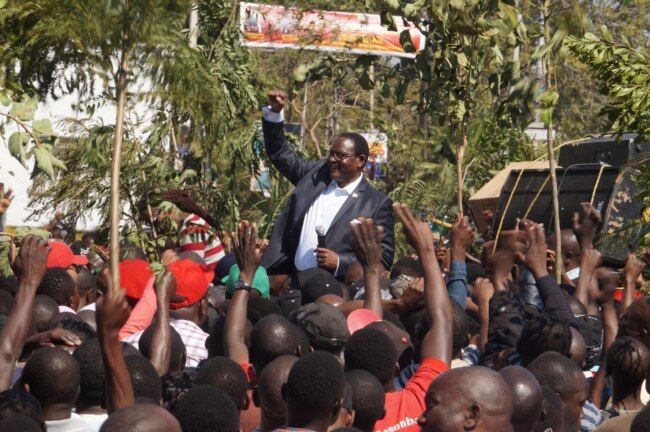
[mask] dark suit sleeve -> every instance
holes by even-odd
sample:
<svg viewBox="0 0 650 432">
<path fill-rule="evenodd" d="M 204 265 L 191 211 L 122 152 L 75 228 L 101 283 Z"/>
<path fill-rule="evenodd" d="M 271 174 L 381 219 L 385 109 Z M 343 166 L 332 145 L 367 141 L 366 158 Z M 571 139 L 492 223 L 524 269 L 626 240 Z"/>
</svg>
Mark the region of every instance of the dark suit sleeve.
<svg viewBox="0 0 650 432">
<path fill-rule="evenodd" d="M 318 164 L 318 162 L 309 160 L 299 155 L 289 146 L 284 133 L 284 122 L 276 123 L 263 120 L 262 122 L 265 148 L 268 156 L 272 163 L 280 172 L 285 177 L 295 186 L 306 174 Z"/>
<path fill-rule="evenodd" d="M 389 197 L 385 197 L 384 201 L 379 205 L 374 217 L 374 221 L 376 225 L 381 225 L 384 229 L 384 234 L 382 238 L 382 263 L 387 270 L 391 268 L 393 261 L 395 248 L 394 231 L 394 215 L 392 206 L 392 202 Z"/>
</svg>

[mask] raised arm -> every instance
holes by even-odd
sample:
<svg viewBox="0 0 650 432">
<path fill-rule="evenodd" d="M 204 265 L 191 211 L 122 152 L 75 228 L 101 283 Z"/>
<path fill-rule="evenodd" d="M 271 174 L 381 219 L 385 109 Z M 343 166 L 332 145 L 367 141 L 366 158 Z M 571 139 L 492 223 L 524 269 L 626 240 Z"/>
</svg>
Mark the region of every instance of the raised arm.
<svg viewBox="0 0 650 432">
<path fill-rule="evenodd" d="M 232 236 L 233 246 L 240 272 L 240 281 L 236 282 L 235 288 L 226 318 L 224 333 L 224 348 L 227 357 L 240 364 L 249 362 L 249 352 L 245 342 L 245 331 L 247 316 L 247 307 L 250 295 L 250 291 L 254 276 L 261 260 L 261 255 L 257 248 L 257 226 L 247 221 L 241 221 L 238 225 L 238 232 Z"/>
<path fill-rule="evenodd" d="M 468 217 L 458 213 L 456 221 L 451 229 L 450 240 L 451 261 L 449 273 L 449 279 L 447 287 L 449 297 L 454 300 L 464 308 L 466 304 L 467 292 L 467 273 L 465 257 L 467 249 L 474 242 L 474 234 L 470 226 Z"/>
<path fill-rule="evenodd" d="M 380 277 L 385 270 L 381 262 L 382 252 L 381 238 L 383 234 L 383 227 L 375 226 L 373 219 L 363 218 L 359 218 L 359 224 L 353 221 L 350 225 L 354 234 L 354 244 L 355 254 L 364 271 L 365 291 L 365 297 L 363 307 L 374 311 L 379 317 L 383 317 L 383 307 L 380 289 Z"/>
<path fill-rule="evenodd" d="M 16 294 L 15 303 L 0 333 L 0 393 L 10 387 L 15 363 L 22 350 L 23 346 L 31 325 L 35 293 L 45 273 L 47 256 L 50 250 L 47 241 L 41 237 L 30 235 L 23 239 L 19 253 L 20 266 L 23 270 L 18 290 Z"/>
<path fill-rule="evenodd" d="M 265 147 L 268 157 L 281 174 L 288 179 L 291 183 L 295 185 L 312 169 L 318 164 L 318 162 L 309 160 L 301 156 L 289 146 L 284 131 L 284 125 L 283 110 L 287 100 L 287 94 L 280 90 L 272 90 L 268 95 L 270 106 L 263 108 L 263 130 Z"/>
<path fill-rule="evenodd" d="M 107 403 L 109 413 L 134 403 L 134 392 L 126 364 L 123 357 L 122 346 L 119 340 L 119 331 L 129 317 L 129 310 L 124 291 L 120 288 L 114 287 L 110 272 L 106 269 L 104 274 L 108 287 L 106 294 L 100 297 L 97 303 L 97 325 L 105 376 Z"/>
<path fill-rule="evenodd" d="M 169 307 L 170 299 L 176 289 L 176 282 L 174 277 L 168 270 L 164 275 L 159 283 L 155 285 L 155 289 L 157 300 L 157 319 L 152 337 L 151 346 L 151 356 L 150 360 L 161 377 L 168 372 L 171 359 L 171 354 L 172 334 L 169 319 Z"/>
<path fill-rule="evenodd" d="M 424 338 L 421 349 L 421 359 L 435 358 L 450 364 L 452 356 L 452 330 L 451 323 L 452 315 L 450 301 L 442 275 L 436 258 L 432 232 L 428 224 L 414 217 L 408 207 L 397 204 L 393 207 L 404 227 L 404 232 L 408 242 L 416 251 L 422 263 L 424 271 L 424 295 L 427 314 L 431 323 L 431 327 Z"/>
<path fill-rule="evenodd" d="M 630 253 L 627 258 L 623 273 L 624 279 L 624 288 L 621 303 L 620 314 L 623 314 L 634 300 L 634 290 L 635 290 L 637 281 L 645 268 L 645 264 L 637 258 L 635 254 Z"/>
</svg>

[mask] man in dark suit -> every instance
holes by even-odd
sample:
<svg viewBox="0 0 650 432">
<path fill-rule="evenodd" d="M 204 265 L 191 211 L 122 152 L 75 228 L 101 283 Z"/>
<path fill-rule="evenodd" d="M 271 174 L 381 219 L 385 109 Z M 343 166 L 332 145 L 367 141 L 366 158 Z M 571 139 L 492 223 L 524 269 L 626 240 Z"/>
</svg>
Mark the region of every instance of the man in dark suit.
<svg viewBox="0 0 650 432">
<path fill-rule="evenodd" d="M 319 267 L 330 272 L 340 279 L 344 278 L 349 267 L 356 259 L 352 249 L 353 237 L 350 223 L 358 217 L 371 218 L 385 230 L 382 240 L 382 263 L 387 270 L 392 264 L 394 251 L 393 218 L 392 202 L 387 196 L 370 185 L 364 177 L 362 171 L 369 154 L 368 144 L 361 135 L 352 133 L 340 135 L 333 140 L 327 158 L 319 161 L 308 160 L 300 156 L 288 145 L 283 128 L 283 108 L 287 99 L 286 93 L 276 90 L 269 93 L 270 106 L 263 108 L 263 127 L 265 146 L 268 157 L 275 166 L 295 187 L 283 211 L 276 221 L 269 244 L 264 254 L 262 264 L 270 274 L 295 274 L 306 269 Z M 325 232 L 325 247 L 318 247 L 317 229 Z"/>
</svg>

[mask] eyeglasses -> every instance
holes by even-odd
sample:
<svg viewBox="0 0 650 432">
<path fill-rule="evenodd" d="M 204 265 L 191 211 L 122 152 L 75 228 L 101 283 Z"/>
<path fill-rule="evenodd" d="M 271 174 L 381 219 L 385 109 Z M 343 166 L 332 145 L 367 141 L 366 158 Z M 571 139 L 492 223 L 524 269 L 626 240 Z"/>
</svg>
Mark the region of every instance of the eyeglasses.
<svg viewBox="0 0 650 432">
<path fill-rule="evenodd" d="M 341 161 L 348 158 L 357 156 L 359 155 L 353 154 L 351 155 L 332 150 L 330 150 L 329 153 L 328 158 L 334 159 L 336 161 Z"/>
</svg>

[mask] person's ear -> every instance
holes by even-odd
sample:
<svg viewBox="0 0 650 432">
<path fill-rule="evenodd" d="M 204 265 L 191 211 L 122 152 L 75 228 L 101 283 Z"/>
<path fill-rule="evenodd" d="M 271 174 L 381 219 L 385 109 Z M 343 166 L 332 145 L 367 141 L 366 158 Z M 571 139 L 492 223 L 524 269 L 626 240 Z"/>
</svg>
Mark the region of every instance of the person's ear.
<svg viewBox="0 0 650 432">
<path fill-rule="evenodd" d="M 481 410 L 480 406 L 476 404 L 471 404 L 467 409 L 465 416 L 465 420 L 463 424 L 465 430 L 472 430 L 476 429 L 480 421 L 481 415 Z"/>
<path fill-rule="evenodd" d="M 363 169 L 367 162 L 367 159 L 365 155 L 360 155 L 358 156 L 359 162 L 358 167 L 359 169 Z"/>
<path fill-rule="evenodd" d="M 281 387 L 281 394 L 282 398 L 286 403 L 287 401 L 287 385 L 285 382 Z"/>
<path fill-rule="evenodd" d="M 353 409 L 352 412 L 349 413 L 348 412 L 345 426 L 348 427 L 352 427 L 354 423 L 355 415 L 356 417 L 356 413 Z"/>
<path fill-rule="evenodd" d="M 333 424 L 337 419 L 339 417 L 340 411 L 342 407 L 343 398 L 340 398 L 335 404 L 331 414 L 330 420 L 330 424 Z"/>
<path fill-rule="evenodd" d="M 22 382 L 22 385 L 25 392 L 30 393 L 30 389 L 29 384 Z"/>
<path fill-rule="evenodd" d="M 254 388 L 252 392 L 252 399 L 255 406 L 259 408 L 261 407 L 259 399 L 258 389 L 256 388 Z"/>
<path fill-rule="evenodd" d="M 247 393 L 244 401 L 243 411 L 247 411 L 250 405 L 251 400 Z"/>
<path fill-rule="evenodd" d="M 394 369 L 394 376 L 399 376 L 399 375 L 401 371 L 400 366 L 398 360 L 395 364 Z"/>
</svg>

